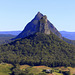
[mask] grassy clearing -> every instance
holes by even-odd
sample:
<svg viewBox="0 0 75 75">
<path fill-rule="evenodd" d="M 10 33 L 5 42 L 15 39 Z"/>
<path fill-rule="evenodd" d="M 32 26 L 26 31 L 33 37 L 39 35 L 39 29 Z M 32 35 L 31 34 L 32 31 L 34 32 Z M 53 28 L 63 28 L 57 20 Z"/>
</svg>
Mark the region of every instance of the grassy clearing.
<svg viewBox="0 0 75 75">
<path fill-rule="evenodd" d="M 26 69 L 30 72 L 28 73 L 32 73 L 36 75 L 40 73 L 44 73 L 42 71 L 45 69 L 52 69 L 50 67 L 44 66 L 33 66 L 25 65 L 21 65 L 20 68 L 22 70 Z"/>
<path fill-rule="evenodd" d="M 38 74 L 43 72 L 39 69 L 35 68 L 29 68 L 28 71 L 29 69 L 29 73 Z"/>
<path fill-rule="evenodd" d="M 33 66 L 33 68 L 42 69 L 52 69 L 50 67 L 44 66 Z"/>
<path fill-rule="evenodd" d="M 67 67 L 57 67 L 53 68 L 45 66 L 33 66 L 25 65 L 21 65 L 20 68 L 21 70 L 26 69 L 30 72 L 28 73 L 33 73 L 34 75 L 38 75 L 40 73 L 45 73 L 47 75 L 64 75 L 61 73 L 58 72 L 60 71 L 70 71 L 71 75 L 75 74 L 75 68 L 69 67 L 65 68 Z M 49 69 L 53 71 L 53 73 L 52 74 L 43 72 L 43 70 L 46 70 Z"/>
<path fill-rule="evenodd" d="M 43 71 L 45 69 L 52 69 L 50 67 L 44 66 L 35 66 L 31 68 L 37 69 L 41 71 Z"/>
<path fill-rule="evenodd" d="M 24 71 L 27 69 L 29 72 L 29 73 L 33 73 L 34 75 L 38 75 L 40 73 L 45 73 L 46 75 L 62 75 L 64 74 L 58 72 L 61 70 L 62 71 L 68 71 L 69 70 L 71 74 L 71 75 L 75 74 L 75 68 L 70 67 L 64 68 L 66 67 L 55 67 L 53 68 L 45 66 L 34 66 L 24 65 L 20 65 L 20 69 Z M 13 66 L 14 65 L 3 63 L 5 64 L 0 64 L 0 75 L 9 75 L 10 72 L 11 74 L 11 70 L 10 70 Z M 45 70 L 46 70 L 49 69 L 53 71 L 52 74 L 50 73 L 46 73 L 42 71 Z"/>
<path fill-rule="evenodd" d="M 52 75 L 64 75 L 61 73 L 53 72 Z"/>
<path fill-rule="evenodd" d="M 69 67 L 67 68 L 69 69 L 71 74 L 75 74 L 75 68 Z"/>
<path fill-rule="evenodd" d="M 11 70 L 10 70 L 13 66 L 10 64 L 3 63 L 5 64 L 0 64 L 0 75 L 9 75 L 10 72 L 11 74 Z"/>
<path fill-rule="evenodd" d="M 20 68 L 22 70 L 27 68 L 31 66 L 27 65 L 21 65 Z"/>
<path fill-rule="evenodd" d="M 0 71 L 0 75 L 10 75 L 7 73 L 2 73 L 4 72 L 1 73 Z"/>
</svg>

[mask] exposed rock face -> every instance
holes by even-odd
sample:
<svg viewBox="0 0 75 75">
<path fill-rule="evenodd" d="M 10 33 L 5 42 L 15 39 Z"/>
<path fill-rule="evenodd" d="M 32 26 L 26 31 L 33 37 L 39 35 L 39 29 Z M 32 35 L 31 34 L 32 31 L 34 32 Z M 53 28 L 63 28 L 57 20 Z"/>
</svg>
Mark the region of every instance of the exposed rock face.
<svg viewBox="0 0 75 75">
<path fill-rule="evenodd" d="M 42 14 L 40 12 L 37 13 L 33 20 L 26 25 L 26 27 L 24 29 L 16 38 L 13 39 L 23 38 L 35 33 L 39 31 L 36 29 L 38 25 L 39 26 L 39 25 L 42 26 L 43 24 L 42 22 L 44 21 L 45 23 L 44 26 L 40 28 L 40 31 L 46 33 L 46 34 L 50 34 L 50 32 L 49 31 L 53 32 L 56 35 L 60 38 L 62 39 L 62 37 L 58 30 L 54 26 L 49 20 L 47 20 L 47 17 Z M 42 18 L 44 19 L 42 20 Z M 41 21 L 39 22 L 39 21 Z M 44 29 L 42 30 L 42 29 Z M 43 30 L 45 30 L 43 31 Z M 49 29 L 50 29 L 50 30 Z"/>
<path fill-rule="evenodd" d="M 50 29 L 48 27 L 47 20 L 47 16 L 46 15 L 42 17 L 41 18 L 39 21 L 40 25 L 39 23 L 39 32 L 47 34 L 50 34 Z"/>
</svg>

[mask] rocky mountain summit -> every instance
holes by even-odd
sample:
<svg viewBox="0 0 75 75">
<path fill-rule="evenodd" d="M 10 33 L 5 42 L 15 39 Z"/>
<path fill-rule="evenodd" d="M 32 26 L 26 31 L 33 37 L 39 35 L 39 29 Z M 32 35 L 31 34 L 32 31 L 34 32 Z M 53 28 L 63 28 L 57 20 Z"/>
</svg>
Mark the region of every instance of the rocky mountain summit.
<svg viewBox="0 0 75 75">
<path fill-rule="evenodd" d="M 38 23 L 39 26 L 37 27 L 38 31 L 39 32 L 47 34 L 50 34 L 50 29 L 48 27 L 47 20 L 47 16 L 45 15 L 42 17 L 41 18 L 39 21 L 39 25 Z"/>
<path fill-rule="evenodd" d="M 22 32 L 15 38 L 13 39 L 23 38 L 33 34 L 37 32 L 41 32 L 46 34 L 50 34 L 50 30 L 52 32 L 60 38 L 62 39 L 62 36 L 59 32 L 54 26 L 47 18 L 47 16 L 42 14 L 43 13 L 38 12 L 32 21 L 28 23 Z"/>
</svg>

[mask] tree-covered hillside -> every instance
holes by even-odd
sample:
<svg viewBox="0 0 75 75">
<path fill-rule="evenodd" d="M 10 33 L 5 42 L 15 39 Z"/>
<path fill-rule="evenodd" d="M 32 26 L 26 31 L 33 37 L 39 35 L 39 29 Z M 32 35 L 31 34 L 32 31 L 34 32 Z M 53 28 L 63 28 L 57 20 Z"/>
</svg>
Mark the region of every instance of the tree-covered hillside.
<svg viewBox="0 0 75 75">
<path fill-rule="evenodd" d="M 48 35 L 41 33 L 38 33 L 34 34 L 22 39 L 19 39 L 15 41 L 5 45 L 0 46 L 0 62 L 5 62 L 15 64 L 19 63 L 17 64 L 23 64 L 36 65 L 40 65 L 55 66 L 73 66 L 74 68 L 75 64 L 75 47 L 67 43 L 60 39 L 55 35 L 52 33 L 49 35 Z"/>
</svg>

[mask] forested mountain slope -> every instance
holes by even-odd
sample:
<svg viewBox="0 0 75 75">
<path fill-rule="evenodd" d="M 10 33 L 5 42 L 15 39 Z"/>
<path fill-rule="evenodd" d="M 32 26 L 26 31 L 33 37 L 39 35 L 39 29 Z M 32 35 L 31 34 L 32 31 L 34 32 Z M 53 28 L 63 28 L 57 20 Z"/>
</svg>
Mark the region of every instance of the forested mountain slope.
<svg viewBox="0 0 75 75">
<path fill-rule="evenodd" d="M 40 65 L 55 66 L 73 66 L 74 68 L 75 64 L 75 47 L 67 43 L 60 39 L 54 34 L 52 33 L 49 35 L 42 33 L 38 32 L 40 33 L 36 33 L 25 38 L 16 40 L 16 41 L 10 43 L 5 45 L 0 46 L 0 62 L 6 62 L 14 64 L 23 64 L 36 65 Z"/>
</svg>

